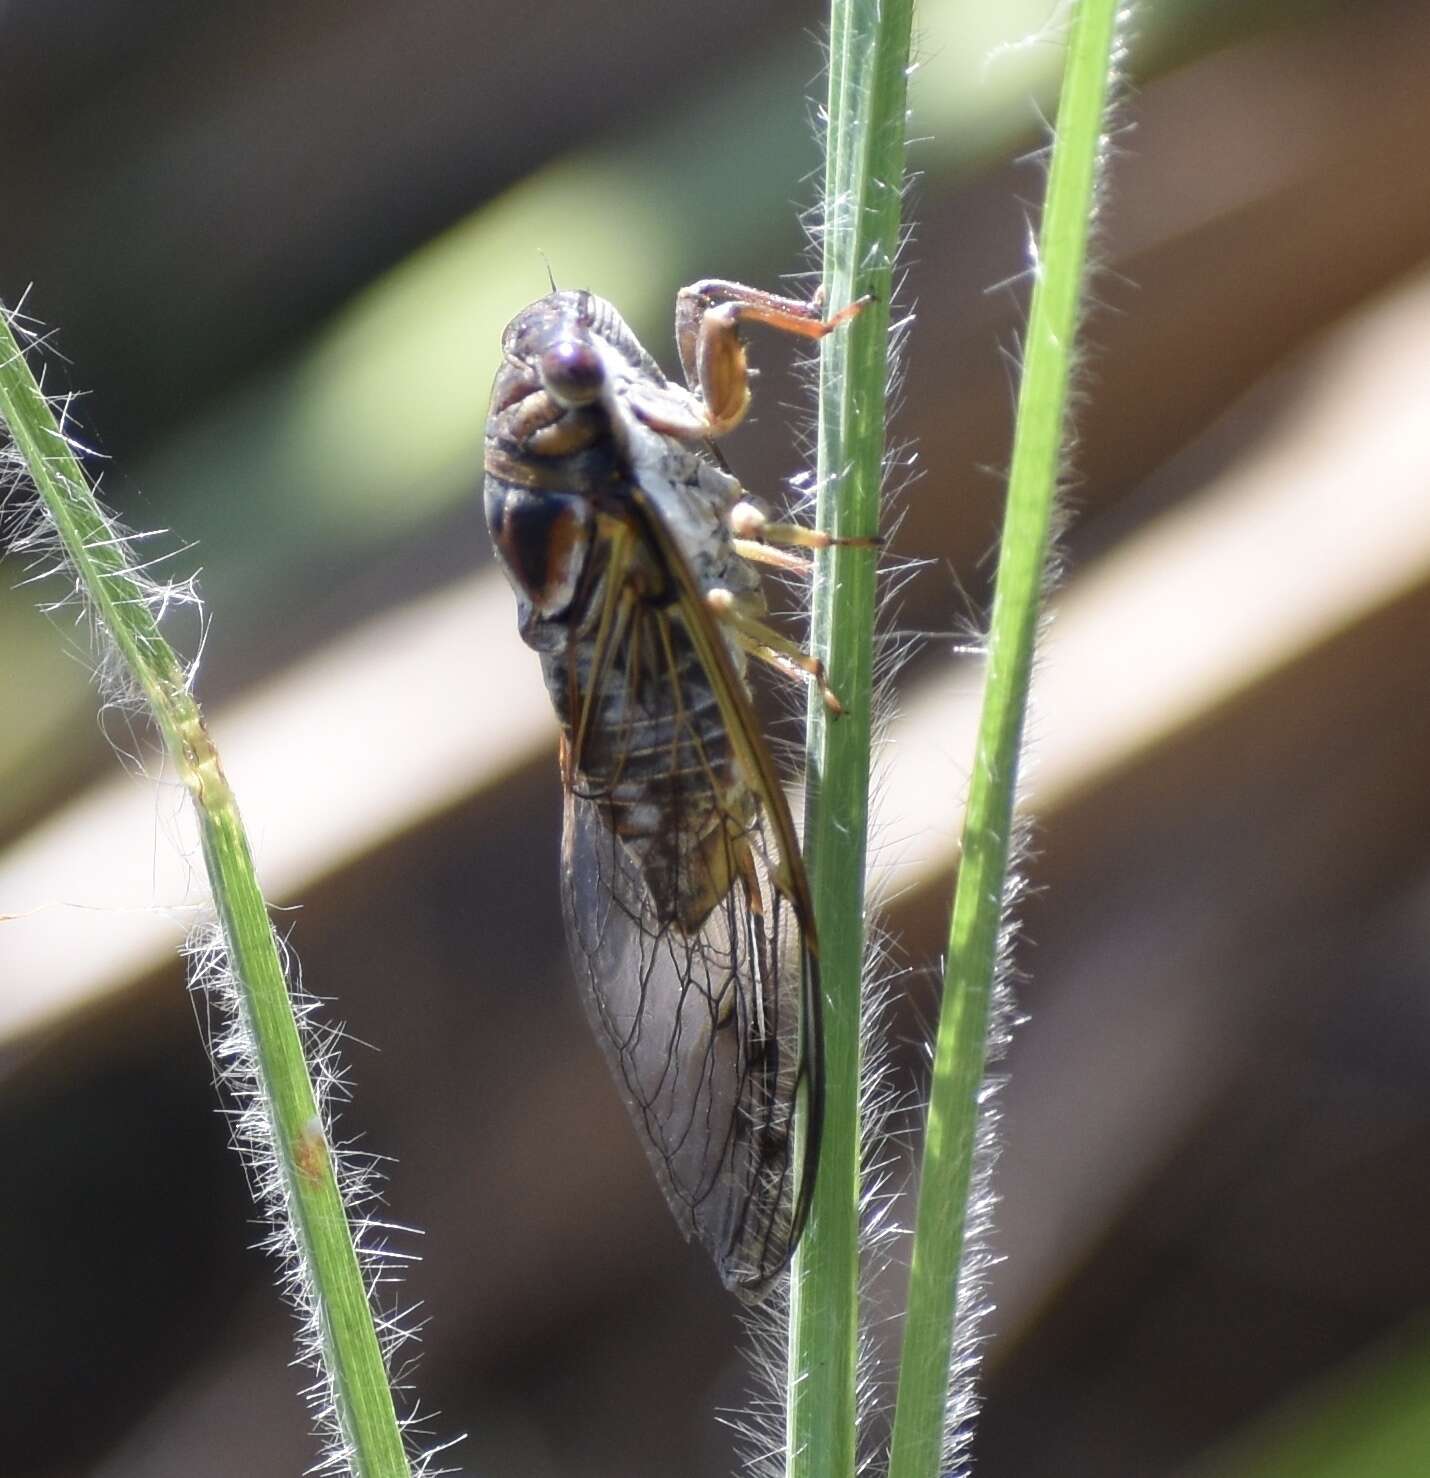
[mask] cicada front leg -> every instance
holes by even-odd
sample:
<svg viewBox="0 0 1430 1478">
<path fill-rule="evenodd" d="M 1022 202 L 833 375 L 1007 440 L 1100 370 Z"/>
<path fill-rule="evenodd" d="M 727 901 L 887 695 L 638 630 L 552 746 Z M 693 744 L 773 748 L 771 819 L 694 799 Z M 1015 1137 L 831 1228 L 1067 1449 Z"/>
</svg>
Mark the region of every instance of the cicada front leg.
<svg viewBox="0 0 1430 1478">
<path fill-rule="evenodd" d="M 739 328 L 742 322 L 758 322 L 799 337 L 821 339 L 857 315 L 869 300 L 864 297 L 826 318 L 821 303 L 788 298 L 720 279 L 705 279 L 679 291 L 675 316 L 677 347 L 689 389 L 684 393 L 675 386 L 645 387 L 629 400 L 636 415 L 655 430 L 685 440 L 714 440 L 740 425 L 749 408 L 751 377 Z"/>
<path fill-rule="evenodd" d="M 788 298 L 720 279 L 706 279 L 682 289 L 676 300 L 676 343 L 689 388 L 700 397 L 711 423 L 710 437 L 720 436 L 740 423 L 747 412 L 750 399 L 748 365 L 738 326 L 743 322 L 760 323 L 798 337 L 821 339 L 857 315 L 869 299 L 859 299 L 826 319 L 822 302 Z"/>
</svg>

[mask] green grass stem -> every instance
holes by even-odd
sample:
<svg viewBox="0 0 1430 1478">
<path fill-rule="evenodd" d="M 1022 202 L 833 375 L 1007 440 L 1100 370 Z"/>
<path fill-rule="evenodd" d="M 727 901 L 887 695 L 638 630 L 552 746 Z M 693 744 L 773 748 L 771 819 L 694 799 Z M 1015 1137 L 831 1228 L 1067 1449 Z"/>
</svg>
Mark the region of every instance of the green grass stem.
<svg viewBox="0 0 1430 1478">
<path fill-rule="evenodd" d="M 0 416 L 25 464 L 89 609 L 142 695 L 199 816 L 203 855 L 228 956 L 255 1047 L 258 1073 L 302 1266 L 298 1273 L 312 1294 L 324 1362 L 336 1403 L 336 1421 L 357 1478 L 407 1478 L 409 1468 L 363 1278 L 268 911 L 259 887 L 243 822 L 189 684 L 189 674 L 161 633 L 148 587 L 125 538 L 102 508 L 26 361 L 7 313 L 0 308 Z"/>
<path fill-rule="evenodd" d="M 810 706 L 805 847 L 820 936 L 826 1027 L 826 1095 L 823 1150 L 813 1210 L 792 1277 L 787 1441 L 789 1478 L 851 1478 L 855 1470 L 859 1260 L 861 992 L 865 943 L 864 907 L 876 569 L 875 550 L 835 547 L 817 559 L 812 596 L 812 646 L 847 712 L 833 721 L 816 695 Z M 866 537 L 879 532 L 893 264 L 900 234 L 911 0 L 836 0 L 832 7 L 826 174 L 824 186 L 823 291 L 831 312 L 867 294 L 872 299 L 850 325 L 825 339 L 820 362 L 817 523 L 837 536 Z"/>
<path fill-rule="evenodd" d="M 1075 358 L 1089 227 L 1093 214 L 1120 0 L 1081 0 L 1072 21 L 1027 333 L 1007 503 L 990 627 L 987 673 L 952 916 L 922 1167 L 889 1478 L 936 1478 L 943 1454 L 958 1287 L 1005 899 L 1019 760 L 1056 488 L 1062 461 L 1066 398 Z"/>
</svg>

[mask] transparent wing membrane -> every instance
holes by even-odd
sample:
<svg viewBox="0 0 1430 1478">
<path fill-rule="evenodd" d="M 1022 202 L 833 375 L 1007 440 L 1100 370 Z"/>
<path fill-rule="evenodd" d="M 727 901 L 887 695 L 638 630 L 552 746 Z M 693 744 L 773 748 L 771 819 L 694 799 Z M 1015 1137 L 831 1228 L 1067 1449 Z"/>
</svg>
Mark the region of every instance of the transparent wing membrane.
<svg viewBox="0 0 1430 1478">
<path fill-rule="evenodd" d="M 726 1284 L 756 1293 L 784 1268 L 790 1248 L 794 1211 L 791 1121 L 799 1069 L 799 951 L 790 947 L 787 907 L 769 885 L 760 832 L 732 837 L 721 845 L 746 852 L 744 863 L 726 856 L 721 873 L 753 865 L 757 882 L 736 881 L 693 933 L 662 908 L 636 858 L 612 830 L 596 802 L 568 791 L 563 852 L 563 890 L 568 938 L 588 1011 L 678 1223 L 708 1248 Z M 668 879 L 672 889 L 699 891 L 701 881 Z M 682 865 L 703 870 L 704 855 L 691 853 Z"/>
</svg>

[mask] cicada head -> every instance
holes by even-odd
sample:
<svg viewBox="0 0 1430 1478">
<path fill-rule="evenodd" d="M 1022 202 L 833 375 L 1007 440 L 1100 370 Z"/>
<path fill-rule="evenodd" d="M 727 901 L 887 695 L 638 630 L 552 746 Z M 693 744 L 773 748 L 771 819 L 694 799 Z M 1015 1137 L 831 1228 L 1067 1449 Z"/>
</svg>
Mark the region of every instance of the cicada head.
<svg viewBox="0 0 1430 1478">
<path fill-rule="evenodd" d="M 588 291 L 556 291 L 529 305 L 508 324 L 501 343 L 506 363 L 524 367 L 529 387 L 543 386 L 557 403 L 567 406 L 589 405 L 599 398 L 608 375 L 625 373 L 665 384 L 663 373 L 610 303 Z"/>
<path fill-rule="evenodd" d="M 630 347 L 642 352 L 610 305 L 586 292 L 555 292 L 530 305 L 508 325 L 502 340 L 503 361 L 494 385 L 487 431 L 485 509 L 493 545 L 522 606 L 539 620 L 560 620 L 578 599 L 596 535 L 594 502 L 615 471 L 608 416 L 602 402 L 612 374 L 631 373 Z"/>
</svg>

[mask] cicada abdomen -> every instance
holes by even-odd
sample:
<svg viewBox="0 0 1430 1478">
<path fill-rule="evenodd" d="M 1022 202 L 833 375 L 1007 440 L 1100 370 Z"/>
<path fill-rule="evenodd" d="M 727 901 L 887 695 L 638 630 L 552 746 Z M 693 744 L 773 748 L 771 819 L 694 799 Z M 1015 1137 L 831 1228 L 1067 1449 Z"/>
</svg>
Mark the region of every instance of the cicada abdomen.
<svg viewBox="0 0 1430 1478">
<path fill-rule="evenodd" d="M 538 652 L 560 727 L 565 810 L 561 884 L 568 940 L 588 1011 L 678 1223 L 708 1247 L 727 1286 L 758 1299 L 787 1264 L 806 1217 L 817 1165 L 823 1088 L 821 1014 L 814 918 L 790 813 L 754 716 L 746 680 L 747 651 L 789 668 L 788 645 L 763 626 L 759 579 L 733 526 L 744 495 L 708 443 L 745 413 L 745 366 L 734 325 L 740 311 L 809 334 L 832 328 L 810 307 L 714 282 L 683 293 L 677 328 L 691 391 L 671 385 L 610 305 L 586 292 L 554 292 L 522 312 L 507 328 L 487 432 L 485 509 L 494 544 L 518 600 L 521 636 Z"/>
</svg>

